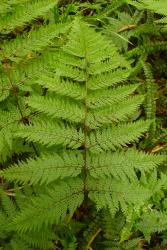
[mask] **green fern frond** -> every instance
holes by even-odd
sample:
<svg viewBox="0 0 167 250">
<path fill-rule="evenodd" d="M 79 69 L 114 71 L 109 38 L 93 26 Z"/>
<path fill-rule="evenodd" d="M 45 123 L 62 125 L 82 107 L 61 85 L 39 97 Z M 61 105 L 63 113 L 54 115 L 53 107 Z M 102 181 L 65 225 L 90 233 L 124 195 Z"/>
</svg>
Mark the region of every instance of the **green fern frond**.
<svg viewBox="0 0 167 250">
<path fill-rule="evenodd" d="M 76 19 L 72 24 L 70 32 L 61 48 L 48 49 L 37 57 L 22 65 L 22 70 L 18 64 L 12 72 L 13 78 L 21 93 L 28 88 L 30 97 L 22 98 L 22 106 L 28 115 L 34 114 L 26 125 L 18 123 L 16 127 L 12 130 L 13 136 L 25 144 L 27 142 L 32 143 L 40 149 L 39 157 L 24 160 L 5 169 L 1 173 L 8 181 L 24 185 L 31 184 L 35 192 L 20 198 L 19 206 L 20 210 L 10 224 L 12 230 L 24 233 L 29 231 L 40 232 L 43 226 L 47 229 L 51 226 L 62 222 L 66 217 L 71 218 L 76 209 L 89 197 L 99 209 L 107 208 L 113 216 L 121 208 L 125 215 L 128 216 L 129 210 L 133 212 L 147 204 L 154 194 L 152 192 L 155 186 L 150 184 L 152 179 L 157 184 L 157 175 L 149 179 L 151 170 L 156 173 L 157 166 L 161 164 L 164 158 L 145 154 L 136 150 L 127 150 L 123 148 L 135 144 L 148 131 L 150 124 L 149 120 L 134 121 L 133 113 L 136 113 L 143 100 L 143 96 L 136 94 L 137 84 L 126 84 L 132 71 L 130 64 L 124 57 L 120 55 L 114 45 L 108 42 L 101 33 L 96 31 L 80 20 Z M 140 176 L 144 176 L 149 185 L 146 184 Z M 163 186 L 159 184 L 159 189 Z"/>
<path fill-rule="evenodd" d="M 163 212 L 155 210 L 152 210 L 147 213 L 143 214 L 142 218 L 141 216 L 141 220 L 138 224 L 137 222 L 137 228 L 143 232 L 147 240 L 151 240 L 150 239 L 151 234 L 155 232 L 159 232 L 159 233 L 166 230 L 167 228 L 167 216 L 166 211 Z"/>
<path fill-rule="evenodd" d="M 138 141 L 142 134 L 146 132 L 150 126 L 150 122 L 148 121 L 138 121 L 134 123 L 132 123 L 122 124 L 117 126 L 113 126 L 100 130 L 100 129 L 94 132 L 91 132 L 89 139 L 89 143 L 88 144 L 92 152 L 98 152 L 104 150 L 116 150 L 116 148 L 121 148 L 126 145 L 134 142 Z"/>
<path fill-rule="evenodd" d="M 66 125 L 62 123 L 56 124 L 50 122 L 49 124 L 47 123 L 37 123 L 37 121 L 34 125 L 26 126 L 20 126 L 19 131 L 15 133 L 17 135 L 16 136 L 24 138 L 28 141 L 38 142 L 43 144 L 47 146 L 60 145 L 69 147 L 73 148 L 77 148 L 83 143 L 84 137 L 82 131 L 78 131 L 74 128 L 69 125 Z"/>
<path fill-rule="evenodd" d="M 11 8 L 11 7 L 8 3 L 2 2 L 1 5 L 0 11 L 0 15 L 5 15 Z"/>
<path fill-rule="evenodd" d="M 5 192 L 4 190 L 0 189 L 0 195 L 1 205 L 3 210 L 7 216 L 7 217 L 11 217 L 15 215 L 13 214 L 16 214 L 16 208 L 14 203 Z"/>
<path fill-rule="evenodd" d="M 4 101 L 8 96 L 9 98 L 10 93 L 10 89 L 8 85 L 4 82 L 3 83 L 1 79 L 0 86 L 0 102 Z M 4 81 L 6 77 L 2 74 L 1 76 L 3 79 Z"/>
<path fill-rule="evenodd" d="M 137 1 L 133 0 L 127 0 L 128 3 L 131 4 L 137 8 L 141 10 L 143 9 L 151 11 L 154 13 L 161 14 L 159 15 L 165 16 L 155 22 L 160 23 L 166 24 L 167 22 L 167 17 L 166 19 L 167 13 L 167 9 L 166 2 L 162 0 L 156 1 L 158 0 L 141 0 Z"/>
<path fill-rule="evenodd" d="M 149 55 L 154 54 L 161 50 L 164 51 L 166 51 L 167 49 L 167 42 L 165 41 L 157 41 L 155 42 L 150 42 L 148 47 L 148 43 L 147 43 L 143 46 L 144 45 L 139 45 L 139 46 L 127 52 L 127 56 L 131 58 L 132 57 L 137 55 L 138 56 L 143 55 L 141 56 L 145 56 L 147 57 Z"/>
<path fill-rule="evenodd" d="M 105 125 L 109 125 L 113 123 L 116 123 L 120 121 L 125 121 L 129 120 L 129 117 L 134 114 L 134 112 L 138 110 L 143 101 L 143 97 L 141 96 L 134 96 L 136 97 L 131 97 L 124 101 L 123 103 L 119 102 L 111 106 L 98 109 L 90 112 L 90 115 L 88 115 L 87 124 L 89 127 L 93 129 L 101 127 Z"/>
<path fill-rule="evenodd" d="M 1 2 L 0 15 L 5 15 L 8 13 L 6 12 L 11 12 L 14 7 L 19 4 L 23 4 L 27 2 L 30 2 L 30 0 L 11 0 L 5 1 L 7 0 L 2 0 Z"/>
<path fill-rule="evenodd" d="M 11 227 L 21 233 L 28 231 L 39 231 L 42 226 L 46 226 L 58 223 L 63 220 L 68 211 L 69 214 L 73 214 L 76 209 L 83 201 L 83 182 L 77 177 L 74 182 L 73 179 L 63 182 L 56 185 L 52 188 L 48 188 L 47 192 L 46 194 L 42 194 L 38 197 L 34 197 L 21 212 L 20 214 L 16 215 L 11 223 Z"/>
<path fill-rule="evenodd" d="M 7 34 L 17 28 L 22 27 L 40 17 L 45 16 L 48 11 L 55 6 L 56 2 L 53 0 L 46 0 L 48 1 L 41 0 L 39 1 L 37 0 L 29 3 L 28 2 L 23 5 L 17 5 L 17 7 L 15 7 L 12 13 L 9 14 L 11 15 L 6 15 L 0 19 L 0 33 L 5 34 Z"/>
<path fill-rule="evenodd" d="M 0 144 L 0 162 L 2 162 L 6 160 L 6 159 L 10 154 L 13 148 L 14 131 L 16 128 L 21 118 L 19 113 L 17 110 L 11 109 L 10 113 L 9 111 L 0 110 L 0 139 L 1 137 Z"/>
<path fill-rule="evenodd" d="M 96 93 L 92 92 L 88 97 L 88 106 L 92 109 L 100 108 L 103 107 L 117 103 L 119 103 L 124 100 L 130 95 L 133 94 L 136 89 L 137 89 L 138 85 L 136 84 L 137 85 L 125 86 L 120 86 L 116 88 L 111 89 L 103 90 L 96 91 Z"/>
<path fill-rule="evenodd" d="M 56 24 L 49 24 L 51 25 L 46 25 L 41 27 L 37 30 L 33 31 L 30 31 L 27 35 L 17 36 L 15 40 L 9 41 L 4 43 L 1 48 L 3 52 L 2 58 L 2 60 L 4 56 L 5 58 L 18 63 L 26 57 L 28 61 L 30 57 L 34 57 L 36 52 L 41 52 L 43 49 L 48 47 L 54 44 L 53 40 L 57 37 L 58 37 L 61 32 L 61 34 L 66 32 L 69 26 L 66 24 L 60 24 L 54 25 Z"/>
<path fill-rule="evenodd" d="M 93 179 L 89 178 L 88 183 L 89 196 L 95 203 L 98 210 L 105 209 L 109 209 L 110 213 L 114 216 L 117 211 L 118 211 L 120 205 L 122 212 L 126 213 L 129 207 L 132 207 L 138 205 L 143 206 L 143 204 L 147 199 L 151 197 L 152 194 L 150 190 L 146 188 L 142 187 L 138 181 L 131 183 L 127 179 L 123 181 L 119 181 L 119 182 L 115 180 L 110 178 L 100 179 Z"/>
<path fill-rule="evenodd" d="M 21 234 L 20 237 L 22 241 L 23 241 L 35 249 L 47 249 L 52 248 L 54 247 L 54 243 L 51 241 L 55 240 L 55 235 L 51 229 L 45 229 L 45 228 L 41 231 L 43 232 L 36 232 L 30 233 L 26 232 L 26 234 Z"/>
<path fill-rule="evenodd" d="M 26 250 L 33 250 L 31 247 L 22 240 L 18 238 L 13 238 L 10 243 L 12 249 L 15 250 L 23 249 Z"/>
<path fill-rule="evenodd" d="M 81 152 L 79 155 L 79 152 L 72 151 L 70 152 L 65 152 L 60 155 L 56 154 L 52 155 L 48 155 L 40 156 L 39 158 L 35 159 L 30 159 L 25 163 L 26 162 L 21 162 L 17 165 L 15 165 L 5 170 L 4 169 L 4 174 L 2 174 L 7 180 L 11 181 L 15 181 L 21 183 L 30 183 L 31 185 L 38 184 L 43 184 L 47 183 L 47 184 L 58 179 L 62 179 L 68 177 L 75 177 L 81 173 L 82 167 L 84 163 L 83 162 L 83 158 Z"/>
<path fill-rule="evenodd" d="M 127 178 L 128 178 L 132 181 L 137 180 L 136 171 L 145 172 L 149 172 L 156 168 L 157 165 L 162 163 L 165 161 L 165 157 L 161 156 L 151 155 L 136 151 L 137 150 L 128 150 L 125 152 L 115 152 L 111 154 L 110 152 L 106 153 L 101 153 L 98 155 L 90 155 L 89 172 L 92 177 L 97 178 L 113 177 L 118 180 L 121 179 L 122 181 Z M 7 169 L 6 172 L 8 171 Z"/>
<path fill-rule="evenodd" d="M 82 107 L 81 105 L 81 107 L 75 103 L 71 102 L 69 106 L 69 100 L 62 102 L 62 99 L 58 97 L 56 98 L 52 98 L 37 96 L 33 96 L 28 99 L 28 103 L 33 109 L 46 114 L 54 118 L 64 119 L 71 122 L 81 122 L 84 118 L 84 106 Z M 38 102 L 36 101 L 38 98 Z M 67 110 L 68 108 L 68 112 L 67 114 Z"/>
<path fill-rule="evenodd" d="M 41 86 L 47 88 L 49 92 L 50 91 L 57 94 L 57 95 L 69 97 L 73 98 L 77 100 L 81 100 L 84 99 L 86 94 L 85 89 L 83 86 L 77 85 L 72 81 L 70 80 L 64 80 L 57 76 L 53 75 L 53 77 L 45 75 L 41 75 L 40 79 L 37 79 L 37 83 Z"/>
</svg>

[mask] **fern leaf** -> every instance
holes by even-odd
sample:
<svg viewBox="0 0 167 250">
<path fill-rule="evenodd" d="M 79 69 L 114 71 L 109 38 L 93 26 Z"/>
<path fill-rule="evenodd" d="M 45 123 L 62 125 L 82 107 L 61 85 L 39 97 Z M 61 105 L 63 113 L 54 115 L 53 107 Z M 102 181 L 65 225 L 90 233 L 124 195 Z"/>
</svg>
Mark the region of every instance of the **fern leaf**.
<svg viewBox="0 0 167 250">
<path fill-rule="evenodd" d="M 35 249 L 35 248 L 42 249 L 53 248 L 53 242 L 51 241 L 55 240 L 55 235 L 51 229 L 47 229 L 43 228 L 42 232 L 36 232 L 30 233 L 26 232 L 26 234 L 21 234 L 20 237 L 22 241 L 23 241 Z"/>
<path fill-rule="evenodd" d="M 59 50 L 50 36 L 48 44 L 44 36 L 43 45 L 49 44 L 52 40 L 54 48 L 43 49 L 42 44 L 33 43 L 35 50 L 44 52 L 19 67 L 18 63 L 11 74 L 13 80 L 19 88 L 21 94 L 28 88 L 30 96 L 21 99 L 22 104 L 26 100 L 25 111 L 34 114 L 27 125 L 21 124 L 19 118 L 11 133 L 19 142 L 34 142 L 40 151 L 38 157 L 20 162 L 1 171 L 1 175 L 11 182 L 22 184 L 25 195 L 20 195 L 16 191 L 16 202 L 20 210 L 12 220 L 10 229 L 23 234 L 27 232 L 41 232 L 42 228 L 50 229 L 52 225 L 59 224 L 67 218 L 71 218 L 77 207 L 83 203 L 84 198 L 89 197 L 95 204 L 98 209 L 106 208 L 113 216 L 121 208 L 127 220 L 130 218 L 129 213 L 134 214 L 142 210 L 158 190 L 162 189 L 164 182 L 158 181 L 157 166 L 162 163 L 164 157 L 154 156 L 133 150 L 124 150 L 130 143 L 132 147 L 149 129 L 150 121 L 136 121 L 133 115 L 138 109 L 144 97 L 135 93 L 137 84 L 126 85 L 129 76 L 132 72 L 129 62 L 119 54 L 115 46 L 107 41 L 101 33 L 96 31 L 77 18 L 72 24 L 69 35 L 62 41 L 66 43 Z M 17 24 L 16 20 L 21 20 L 18 13 L 10 15 L 15 20 L 11 25 L 23 25 L 46 13 L 41 11 L 40 6 L 34 18 L 35 9 L 31 14 L 31 20 L 25 16 L 24 21 Z M 53 0 L 45 2 L 46 11 L 48 2 L 53 6 Z M 36 2 L 31 3 L 28 10 L 35 6 Z M 7 26 L 7 33 L 12 29 Z M 38 5 L 43 6 L 43 0 Z M 21 12 L 26 7 L 22 5 Z M 23 50 L 23 57 L 27 55 Z M 28 46 L 27 51 L 33 48 Z"/>
<path fill-rule="evenodd" d="M 95 203 L 98 210 L 103 209 L 101 208 L 109 209 L 112 215 L 115 215 L 115 212 L 119 209 L 119 205 L 124 213 L 127 213 L 126 212 L 130 205 L 130 207 L 138 204 L 138 205 L 142 206 L 144 201 L 146 201 L 151 195 L 151 191 L 141 186 L 139 182 L 130 183 L 128 180 L 121 182 L 120 180 L 119 182 L 111 179 L 109 178 L 105 178 L 107 179 L 99 179 L 101 180 L 94 179 L 90 179 L 88 183 L 89 195 L 89 196 Z"/>
<path fill-rule="evenodd" d="M 92 90 L 96 90 L 104 88 L 113 86 L 119 83 L 123 82 L 128 79 L 129 74 L 129 70 L 125 69 L 118 69 L 112 72 L 108 72 L 104 74 L 100 75 L 92 76 L 90 80 L 88 80 L 88 88 Z"/>
<path fill-rule="evenodd" d="M 159 232 L 159 233 L 166 230 L 167 228 L 167 215 L 165 211 L 163 212 L 155 210 L 153 210 L 143 214 L 143 215 L 140 222 L 138 223 L 137 224 L 137 228 L 143 232 L 147 240 L 150 240 L 150 237 L 152 233 Z"/>
<path fill-rule="evenodd" d="M 103 107 L 117 103 L 119 103 L 124 100 L 130 95 L 137 89 L 138 85 L 136 84 L 137 85 L 124 86 L 120 86 L 116 88 L 104 90 L 100 90 L 92 93 L 88 96 L 88 104 L 89 108 L 94 109 Z"/>
<path fill-rule="evenodd" d="M 90 135 L 89 140 L 89 146 L 91 151 L 100 152 L 98 151 L 113 149 L 115 152 L 116 148 L 120 148 L 127 145 L 127 144 L 132 143 L 138 141 L 141 136 L 147 131 L 150 125 L 150 121 L 138 121 L 134 123 L 131 123 L 123 124 L 116 126 L 111 127 L 101 130 L 97 130 L 96 132 L 92 132 Z"/>
<path fill-rule="evenodd" d="M 36 96 L 34 96 L 29 98 L 28 103 L 32 108 L 36 110 L 44 113 L 54 118 L 64 119 L 68 121 L 75 122 L 81 122 L 84 118 L 84 107 L 80 107 L 76 104 L 72 102 L 71 102 L 69 106 L 69 102 L 68 100 L 63 102 L 62 101 L 60 98 L 51 98 Z M 67 114 L 67 110 L 68 108 L 68 112 Z"/>
<path fill-rule="evenodd" d="M 57 124 L 49 123 L 51 124 L 41 123 L 36 123 L 36 124 L 29 126 L 20 126 L 20 127 L 17 133 L 16 131 L 16 136 L 24 138 L 28 141 L 38 142 L 43 144 L 47 146 L 58 145 L 60 145 L 75 148 L 79 147 L 82 143 L 84 139 L 83 138 L 83 134 L 81 131 L 77 132 L 77 130 L 69 126 L 70 125 L 65 126 L 64 124 Z"/>
<path fill-rule="evenodd" d="M 27 59 L 30 53 L 31 53 L 32 56 L 34 56 L 35 52 L 40 52 L 45 48 L 52 45 L 53 43 L 53 39 L 63 33 L 67 31 L 69 25 L 65 24 L 60 24 L 56 25 L 54 24 L 46 26 L 42 27 L 37 30 L 30 32 L 25 36 L 26 35 L 19 36 L 14 40 L 6 42 L 4 43 L 6 44 L 2 45 L 3 56 L 5 56 L 5 58 L 9 59 L 18 63 L 26 57 Z"/>
<path fill-rule="evenodd" d="M 31 22 L 36 19 L 45 15 L 49 10 L 55 6 L 55 1 L 53 0 L 49 0 L 45 1 L 43 0 L 37 1 L 37 0 L 30 3 L 25 3 L 25 4 L 21 6 L 17 6 L 14 10 L 11 15 L 6 16 L 1 19 L 0 24 L 0 32 L 4 34 L 7 34 L 17 28 L 22 27 L 28 23 Z"/>
<path fill-rule="evenodd" d="M 135 111 L 139 109 L 140 106 L 143 101 L 143 97 L 141 96 L 136 96 L 134 97 L 128 98 L 126 101 L 115 104 L 110 107 L 102 108 L 93 112 L 90 112 L 90 115 L 88 115 L 87 124 L 92 129 L 100 127 L 104 125 L 107 125 L 121 121 L 127 121 L 130 116 L 134 114 Z"/>
<path fill-rule="evenodd" d="M 75 152 L 72 151 L 67 153 L 65 152 L 60 155 L 56 154 L 52 155 L 45 155 L 40 157 L 36 159 L 30 159 L 26 162 L 22 162 L 17 165 L 15 165 L 3 171 L 2 176 L 3 176 L 11 181 L 16 181 L 20 183 L 29 183 L 33 185 L 38 183 L 41 184 L 47 184 L 53 181 L 58 179 L 62 179 L 68 177 L 75 177 L 80 174 L 82 169 L 83 163 L 83 159 L 82 154 Z"/>
<path fill-rule="evenodd" d="M 157 167 L 157 166 L 165 161 L 165 157 L 163 156 L 159 156 L 148 154 L 134 150 L 127 150 L 126 152 L 122 151 L 123 152 L 118 152 L 110 153 L 112 152 L 101 153 L 98 155 L 99 156 L 90 154 L 89 172 L 92 177 L 97 178 L 113 177 L 119 181 L 120 178 L 123 182 L 123 180 L 127 178 L 128 178 L 132 181 L 136 180 L 137 178 L 136 171 L 139 171 L 144 173 L 147 172 L 147 173 L 151 171 Z"/>
<path fill-rule="evenodd" d="M 58 223 L 66 217 L 67 211 L 69 214 L 73 214 L 77 207 L 82 203 L 83 199 L 83 184 L 80 179 L 76 178 L 75 181 L 76 182 L 69 180 L 56 185 L 52 188 L 48 189 L 47 193 L 43 194 L 38 197 L 34 197 L 21 212 L 21 213 L 16 216 L 11 223 L 11 227 L 18 231 L 22 233 L 28 231 L 39 231 L 42 226 L 52 225 L 54 223 Z"/>
<path fill-rule="evenodd" d="M 68 80 L 65 81 L 59 77 L 54 75 L 53 77 L 45 75 L 41 75 L 40 79 L 37 80 L 37 83 L 41 86 L 47 88 L 49 92 L 50 91 L 53 92 L 61 96 L 64 96 L 73 98 L 77 100 L 81 100 L 85 98 L 85 89 L 83 86 L 77 85 L 72 81 Z"/>
<path fill-rule="evenodd" d="M 155 81 L 154 81 L 152 73 L 151 68 L 147 63 L 142 63 L 143 67 L 146 78 L 146 90 L 147 94 L 146 96 L 145 105 L 146 115 L 147 119 L 152 119 L 152 124 L 150 130 L 150 136 L 153 137 L 155 133 L 156 127 L 156 123 L 155 119 L 156 115 L 156 101 L 155 103 L 156 88 Z"/>
</svg>

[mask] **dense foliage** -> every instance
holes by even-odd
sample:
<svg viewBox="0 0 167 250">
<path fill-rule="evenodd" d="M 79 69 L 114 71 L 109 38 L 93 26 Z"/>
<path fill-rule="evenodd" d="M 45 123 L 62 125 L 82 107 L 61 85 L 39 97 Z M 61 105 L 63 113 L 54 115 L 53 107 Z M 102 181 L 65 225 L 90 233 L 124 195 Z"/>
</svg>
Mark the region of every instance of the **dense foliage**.
<svg viewBox="0 0 167 250">
<path fill-rule="evenodd" d="M 0 250 L 39 250 L 66 249 L 97 250 L 167 249 L 167 175 L 166 166 L 167 125 L 166 95 L 167 61 L 167 4 L 166 0 L 116 0 L 80 1 L 29 0 L 1 0 L 0 9 L 0 168 Z"/>
</svg>

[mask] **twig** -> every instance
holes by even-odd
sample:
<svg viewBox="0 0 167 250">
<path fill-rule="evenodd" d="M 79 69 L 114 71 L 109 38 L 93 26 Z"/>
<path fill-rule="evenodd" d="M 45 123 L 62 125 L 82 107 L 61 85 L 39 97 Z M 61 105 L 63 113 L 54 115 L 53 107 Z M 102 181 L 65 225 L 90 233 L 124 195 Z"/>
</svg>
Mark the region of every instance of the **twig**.
<svg viewBox="0 0 167 250">
<path fill-rule="evenodd" d="M 91 245 L 93 241 L 94 241 L 97 236 L 102 230 L 103 229 L 99 228 L 96 233 L 92 236 L 88 243 L 86 247 L 86 250 L 92 250 Z"/>
<path fill-rule="evenodd" d="M 129 30 L 136 28 L 136 25 L 134 24 L 130 24 L 121 28 L 117 31 L 119 33 Z"/>
</svg>

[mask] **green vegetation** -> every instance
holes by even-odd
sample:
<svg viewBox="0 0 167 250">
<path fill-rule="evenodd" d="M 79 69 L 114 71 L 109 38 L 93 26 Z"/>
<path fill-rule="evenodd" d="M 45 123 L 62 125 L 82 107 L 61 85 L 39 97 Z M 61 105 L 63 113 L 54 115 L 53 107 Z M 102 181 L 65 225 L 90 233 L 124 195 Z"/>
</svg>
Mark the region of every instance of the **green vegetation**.
<svg viewBox="0 0 167 250">
<path fill-rule="evenodd" d="M 167 76 L 167 2 L 163 0 L 124 0 L 72 1 L 38 0 L 1 0 L 0 11 L 0 172 L 0 250 L 52 250 L 56 249 L 75 250 L 118 250 L 167 249 L 167 172 L 166 168 L 167 124 L 167 86 L 166 82 Z"/>
</svg>

